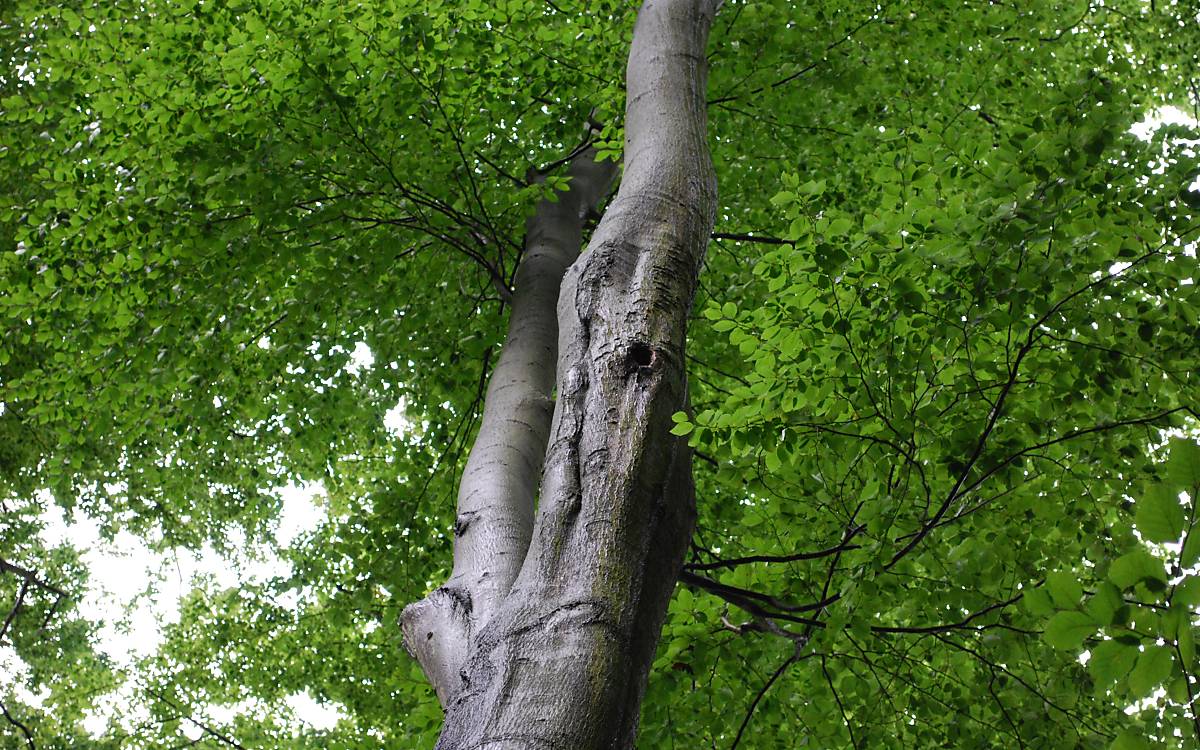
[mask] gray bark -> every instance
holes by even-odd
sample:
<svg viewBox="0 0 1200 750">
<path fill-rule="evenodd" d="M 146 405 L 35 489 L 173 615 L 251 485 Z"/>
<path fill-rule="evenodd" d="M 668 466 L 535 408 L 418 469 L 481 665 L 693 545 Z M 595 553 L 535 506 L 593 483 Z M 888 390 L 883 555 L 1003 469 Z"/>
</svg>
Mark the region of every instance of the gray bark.
<svg viewBox="0 0 1200 750">
<path fill-rule="evenodd" d="M 471 455 L 459 508 L 478 511 L 456 543 L 455 573 L 446 587 L 404 613 L 405 640 L 424 667 L 445 707 L 445 725 L 437 746 L 441 750 L 544 748 L 590 750 L 634 747 L 641 701 L 663 619 L 695 520 L 690 456 L 685 440 L 671 435 L 671 415 L 687 405 L 684 341 L 695 285 L 715 213 L 715 178 L 708 152 L 705 113 L 705 46 L 717 3 L 712 0 L 647 0 L 639 13 L 628 62 L 625 167 L 622 184 L 585 252 L 567 271 L 558 301 L 557 392 L 547 445 L 540 423 L 526 415 L 499 443 L 523 448 L 500 459 Z M 552 361 L 554 346 L 541 339 L 509 377 L 496 370 L 491 389 L 498 397 L 541 363 Z M 545 467 L 535 519 L 531 478 L 545 455 Z M 476 543 L 468 540 L 484 517 L 495 531 Z M 522 392 L 545 397 L 548 389 L 523 386 Z M 505 409 L 524 402 L 513 394 Z"/>
<path fill-rule="evenodd" d="M 528 549 L 533 523 L 536 490 L 541 474 L 552 417 L 554 373 L 547 363 L 554 362 L 558 332 L 556 303 L 565 271 L 578 256 L 585 217 L 595 210 L 608 192 L 617 171 L 615 164 L 595 162 L 595 150 L 587 147 L 570 161 L 568 190 L 556 192 L 557 201 L 541 200 L 527 223 L 524 254 L 515 276 L 508 333 L 489 384 L 479 431 L 471 450 L 458 491 L 452 572 L 447 582 L 421 601 L 406 607 L 400 619 L 406 647 L 418 660 L 443 705 L 458 686 L 471 634 L 487 623 L 499 599 L 508 592 Z"/>
</svg>

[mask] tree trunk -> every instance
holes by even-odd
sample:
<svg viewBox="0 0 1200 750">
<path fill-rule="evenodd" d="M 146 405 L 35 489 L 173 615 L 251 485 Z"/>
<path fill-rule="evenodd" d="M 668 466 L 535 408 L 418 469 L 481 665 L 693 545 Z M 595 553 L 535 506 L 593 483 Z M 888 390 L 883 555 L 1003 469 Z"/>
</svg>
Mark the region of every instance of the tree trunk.
<svg viewBox="0 0 1200 750">
<path fill-rule="evenodd" d="M 672 414 L 687 406 L 684 341 L 697 277 L 715 213 L 715 178 L 708 153 L 705 114 L 705 46 L 717 2 L 710 0 L 647 0 L 639 13 L 628 62 L 625 170 L 620 188 L 587 249 L 562 277 L 563 255 L 577 251 L 583 210 L 597 202 L 607 180 L 589 157 L 574 160 L 570 187 L 557 204 L 543 204 L 530 224 L 529 250 L 519 272 L 508 341 L 490 386 L 481 429 L 460 488 L 453 574 L 445 586 L 405 610 L 402 620 L 406 645 L 420 662 L 446 710 L 439 750 L 543 748 L 578 750 L 633 748 L 644 688 L 667 606 L 695 521 L 690 457 L 685 440 L 671 435 Z M 548 372 L 558 328 L 556 398 L 550 420 Z M 556 322 L 544 294 L 562 280 Z M 544 475 L 535 519 L 533 489 L 544 458 Z"/>
</svg>

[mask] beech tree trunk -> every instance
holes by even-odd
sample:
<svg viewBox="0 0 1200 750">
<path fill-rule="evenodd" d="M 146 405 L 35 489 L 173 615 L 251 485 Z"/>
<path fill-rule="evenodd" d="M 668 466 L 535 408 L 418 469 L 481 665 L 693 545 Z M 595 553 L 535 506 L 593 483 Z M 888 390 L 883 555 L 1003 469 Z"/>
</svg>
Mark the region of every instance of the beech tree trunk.
<svg viewBox="0 0 1200 750">
<path fill-rule="evenodd" d="M 460 487 L 452 575 L 445 585 L 403 611 L 401 621 L 406 647 L 420 662 L 446 712 L 439 750 L 494 749 L 604 750 L 633 747 L 644 688 L 667 606 L 695 523 L 690 454 L 685 439 L 671 435 L 672 414 L 687 406 L 684 344 L 696 281 L 714 219 L 716 186 L 707 144 L 705 47 L 717 0 L 646 0 L 639 14 L 628 61 L 625 168 L 618 193 L 605 213 L 585 253 L 577 257 L 584 215 L 604 198 L 613 168 L 595 163 L 591 152 L 580 153 L 570 165 L 571 183 L 556 203 L 542 202 L 528 226 L 526 253 L 516 279 L 508 338 L 490 383 L 480 430 Z M 548 375 L 558 353 L 555 380 Z"/>
</svg>

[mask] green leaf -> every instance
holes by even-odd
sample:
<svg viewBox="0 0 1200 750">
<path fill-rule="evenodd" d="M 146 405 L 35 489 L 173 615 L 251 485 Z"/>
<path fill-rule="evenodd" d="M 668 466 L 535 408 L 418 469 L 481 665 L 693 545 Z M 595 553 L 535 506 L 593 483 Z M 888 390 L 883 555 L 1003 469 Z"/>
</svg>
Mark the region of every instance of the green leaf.
<svg viewBox="0 0 1200 750">
<path fill-rule="evenodd" d="M 1086 614 L 1075 611 L 1064 611 L 1056 614 L 1049 620 L 1043 634 L 1045 641 L 1053 647 L 1066 650 L 1076 650 L 1082 645 L 1083 641 L 1097 631 L 1097 624 Z"/>
<path fill-rule="evenodd" d="M 1189 702 L 1187 676 L 1181 675 L 1170 681 L 1167 690 L 1167 694 L 1170 699 L 1176 703 L 1185 704 Z"/>
<path fill-rule="evenodd" d="M 1172 656 L 1170 650 L 1163 646 L 1149 645 L 1145 646 L 1128 678 L 1128 686 L 1132 697 L 1139 698 L 1149 694 L 1151 690 L 1163 682 L 1169 677 L 1172 666 Z"/>
<path fill-rule="evenodd" d="M 1113 624 L 1117 612 L 1124 604 L 1120 590 L 1106 580 L 1098 585 L 1094 594 L 1088 601 L 1084 610 L 1098 623 L 1105 625 Z"/>
<path fill-rule="evenodd" d="M 1106 640 L 1093 648 L 1087 666 L 1089 673 L 1099 682 L 1105 684 L 1113 683 L 1124 678 L 1131 670 L 1140 653 L 1136 646 L 1116 640 Z"/>
<path fill-rule="evenodd" d="M 1200 604 L 1200 576 L 1186 576 L 1181 580 L 1175 586 L 1171 596 L 1172 605 L 1180 605 L 1189 608 L 1193 608 Z"/>
<path fill-rule="evenodd" d="M 1109 570 L 1108 577 L 1119 589 L 1127 589 L 1144 580 L 1150 579 L 1165 583 L 1167 579 L 1163 562 L 1143 549 L 1137 549 L 1122 556 L 1113 562 Z"/>
<path fill-rule="evenodd" d="M 798 191 L 803 194 L 816 196 L 822 194 L 825 190 L 826 186 L 826 182 L 823 178 L 822 180 L 811 180 L 799 186 Z"/>
<path fill-rule="evenodd" d="M 1180 565 L 1184 568 L 1192 568 L 1200 559 L 1200 529 L 1193 528 L 1186 538 L 1181 550 L 1180 559 Z"/>
<path fill-rule="evenodd" d="M 1144 488 L 1141 497 L 1136 503 L 1135 522 L 1139 532 L 1149 541 L 1159 543 L 1174 542 L 1179 539 L 1183 531 L 1185 521 L 1184 512 L 1178 497 L 1178 493 L 1165 485 L 1156 484 Z"/>
<path fill-rule="evenodd" d="M 847 218 L 843 217 L 831 221 L 825 232 L 831 236 L 839 236 L 847 233 L 854 227 L 854 222 Z"/>
<path fill-rule="evenodd" d="M 685 436 L 691 433 L 694 429 L 694 425 L 689 422 L 681 422 L 676 424 L 671 428 L 670 433 L 679 436 Z"/>
<path fill-rule="evenodd" d="M 1051 614 L 1055 611 L 1053 603 L 1049 593 L 1044 588 L 1031 588 L 1024 591 L 1022 599 L 1022 606 L 1031 614 L 1041 616 L 1046 616 Z"/>
<path fill-rule="evenodd" d="M 1168 480 L 1181 490 L 1190 492 L 1200 484 L 1200 443 L 1184 438 L 1175 437 L 1170 440 L 1169 456 L 1166 462 L 1166 473 Z"/>
<path fill-rule="evenodd" d="M 769 472 L 775 473 L 781 468 L 782 463 L 777 451 L 772 450 L 765 453 L 764 456 L 766 466 Z"/>
<path fill-rule="evenodd" d="M 1125 729 L 1120 732 L 1109 746 L 1109 750 L 1152 750 L 1149 742 L 1140 734 L 1131 729 Z"/>
<path fill-rule="evenodd" d="M 1056 571 L 1046 576 L 1046 587 L 1055 605 L 1062 609 L 1075 608 L 1083 594 L 1082 588 L 1074 574 L 1068 571 Z"/>
<path fill-rule="evenodd" d="M 1195 649 L 1194 628 L 1189 617 L 1183 619 L 1179 627 L 1176 639 L 1179 650 L 1184 666 L 1191 672 L 1195 661 L 1196 653 Z"/>
</svg>

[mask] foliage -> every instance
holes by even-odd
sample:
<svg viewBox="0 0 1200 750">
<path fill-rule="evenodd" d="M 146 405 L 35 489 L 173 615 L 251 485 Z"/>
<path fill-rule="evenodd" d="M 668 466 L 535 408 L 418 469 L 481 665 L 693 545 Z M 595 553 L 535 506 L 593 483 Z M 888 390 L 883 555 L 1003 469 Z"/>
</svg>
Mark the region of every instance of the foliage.
<svg viewBox="0 0 1200 750">
<path fill-rule="evenodd" d="M 1172 125 L 1141 142 L 1129 128 L 1163 105 L 1198 108 L 1196 10 L 1183 3 L 897 4 L 726 2 L 710 43 L 710 128 L 722 199 L 691 338 L 693 415 L 677 416 L 696 449 L 701 529 L 666 627 L 643 713 L 643 747 L 1181 747 L 1196 742 L 1196 542 L 1198 329 L 1194 242 L 1200 230 L 1195 129 Z M 23 687 L 48 696 L 39 707 L 0 687 L 11 733 L 0 747 L 48 747 L 177 747 L 199 728 L 204 746 L 369 748 L 429 746 L 440 720 L 435 699 L 400 646 L 395 615 L 447 572 L 453 491 L 502 331 L 526 214 L 593 118 L 609 157 L 619 151 L 623 61 L 635 7 L 627 3 L 377 1 L 352 5 L 267 0 L 40 4 L 19 0 L 0 16 L 6 58 L 0 72 L 0 322 L 0 556 L 70 594 L 32 586 L 4 636 L 30 669 Z M 87 584 L 77 550 L 49 547 L 38 534 L 46 502 L 101 520 L 108 535 L 131 530 L 161 549 L 270 544 L 283 482 L 320 480 L 327 491 L 328 522 L 284 551 L 292 575 L 234 589 L 199 581 L 157 654 L 127 670 L 108 662 L 77 605 Z M 283 700 L 300 691 L 340 706 L 344 717 L 332 730 L 296 729 Z M 132 698 L 100 737 L 79 723 L 119 683 Z M 23 578 L 1 575 L 0 601 L 17 601 Z M 207 718 L 211 705 L 241 706 L 230 723 Z M 359 342 L 374 353 L 372 367 L 348 367 Z M 383 415 L 399 404 L 407 427 L 391 433 Z"/>
</svg>

